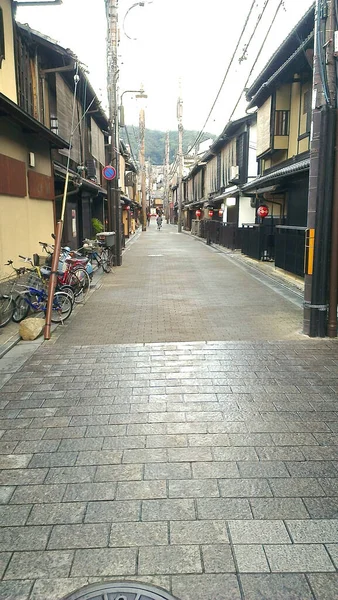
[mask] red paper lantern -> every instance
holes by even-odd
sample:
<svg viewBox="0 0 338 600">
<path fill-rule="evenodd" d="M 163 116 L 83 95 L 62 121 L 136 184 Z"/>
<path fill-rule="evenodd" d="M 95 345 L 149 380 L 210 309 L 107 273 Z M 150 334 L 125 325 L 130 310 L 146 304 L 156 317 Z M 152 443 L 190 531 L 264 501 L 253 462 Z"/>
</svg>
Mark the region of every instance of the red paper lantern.
<svg viewBox="0 0 338 600">
<path fill-rule="evenodd" d="M 130 211 L 130 206 L 128 205 L 127 204 L 124 208 L 125 210 Z"/>
<path fill-rule="evenodd" d="M 265 205 L 262 205 L 258 207 L 257 211 L 257 215 L 261 218 L 263 219 L 268 216 L 269 212 L 269 208 Z"/>
<path fill-rule="evenodd" d="M 218 214 L 220 217 L 223 215 L 223 210 L 221 209 L 219 209 Z"/>
<path fill-rule="evenodd" d="M 213 217 L 214 213 L 213 209 L 209 209 L 208 213 L 209 215 L 209 217 Z"/>
<path fill-rule="evenodd" d="M 195 215 L 196 213 L 196 217 L 199 219 L 201 216 L 201 210 L 199 209 L 197 209 Z"/>
</svg>

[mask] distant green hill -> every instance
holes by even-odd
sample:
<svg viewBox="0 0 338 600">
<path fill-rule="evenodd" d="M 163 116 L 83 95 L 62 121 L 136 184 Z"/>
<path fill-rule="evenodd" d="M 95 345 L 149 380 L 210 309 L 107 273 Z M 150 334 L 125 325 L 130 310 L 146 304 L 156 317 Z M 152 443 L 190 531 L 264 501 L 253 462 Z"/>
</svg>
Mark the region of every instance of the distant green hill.
<svg viewBox="0 0 338 600">
<path fill-rule="evenodd" d="M 146 129 L 145 134 L 145 152 L 146 160 L 150 160 L 153 165 L 163 165 L 165 158 L 165 144 L 166 132 Z M 120 129 L 120 137 L 126 144 L 130 143 L 135 159 L 138 160 L 139 150 L 139 128 L 134 126 L 128 126 Z M 169 131 L 170 149 L 170 163 L 175 159 L 178 149 L 178 131 Z M 194 142 L 199 132 L 192 130 L 186 130 L 183 134 L 183 152 L 186 152 Z M 214 134 L 204 133 L 200 140 L 201 142 L 207 139 L 216 139 Z"/>
</svg>

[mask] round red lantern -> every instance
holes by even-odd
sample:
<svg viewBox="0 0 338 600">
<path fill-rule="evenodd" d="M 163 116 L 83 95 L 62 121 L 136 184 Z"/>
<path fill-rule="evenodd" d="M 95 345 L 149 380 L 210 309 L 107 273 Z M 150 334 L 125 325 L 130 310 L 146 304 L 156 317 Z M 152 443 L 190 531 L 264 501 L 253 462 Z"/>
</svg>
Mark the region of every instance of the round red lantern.
<svg viewBox="0 0 338 600">
<path fill-rule="evenodd" d="M 195 215 L 196 213 L 196 218 L 198 218 L 198 220 L 201 216 L 201 210 L 199 209 L 197 209 Z"/>
<path fill-rule="evenodd" d="M 223 210 L 221 209 L 219 209 L 218 214 L 220 217 L 223 215 Z"/>
<path fill-rule="evenodd" d="M 123 208 L 125 208 L 125 210 L 130 211 L 130 207 L 131 206 L 127 205 Z"/>
<path fill-rule="evenodd" d="M 214 212 L 213 209 L 209 209 L 208 213 L 209 217 L 213 217 Z"/>
<path fill-rule="evenodd" d="M 265 205 L 262 205 L 258 207 L 257 211 L 257 215 L 261 218 L 263 219 L 268 216 L 269 212 L 269 208 Z"/>
</svg>

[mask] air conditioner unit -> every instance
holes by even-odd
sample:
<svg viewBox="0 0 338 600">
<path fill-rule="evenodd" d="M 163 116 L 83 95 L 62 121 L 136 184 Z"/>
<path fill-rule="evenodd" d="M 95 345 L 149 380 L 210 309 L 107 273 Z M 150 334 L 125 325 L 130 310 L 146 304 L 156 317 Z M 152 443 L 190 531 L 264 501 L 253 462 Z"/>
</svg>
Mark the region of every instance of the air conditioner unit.
<svg viewBox="0 0 338 600">
<path fill-rule="evenodd" d="M 230 177 L 229 181 L 232 182 L 238 181 L 239 179 L 239 166 L 237 165 L 235 166 L 231 166 L 230 169 Z"/>
<path fill-rule="evenodd" d="M 134 172 L 130 171 L 125 173 L 125 184 L 127 187 L 131 187 L 135 185 L 136 181 L 136 175 Z"/>
</svg>

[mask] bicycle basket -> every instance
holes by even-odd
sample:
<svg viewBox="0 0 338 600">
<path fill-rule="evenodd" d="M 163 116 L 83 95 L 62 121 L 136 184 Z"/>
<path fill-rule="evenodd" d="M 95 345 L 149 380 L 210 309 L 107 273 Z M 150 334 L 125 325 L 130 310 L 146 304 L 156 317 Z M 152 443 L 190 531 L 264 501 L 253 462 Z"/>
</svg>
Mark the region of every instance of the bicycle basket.
<svg viewBox="0 0 338 600">
<path fill-rule="evenodd" d="M 38 254 L 36 253 L 34 253 L 33 256 L 33 263 L 35 267 L 36 265 L 36 267 L 40 265 L 40 258 Z"/>
</svg>

